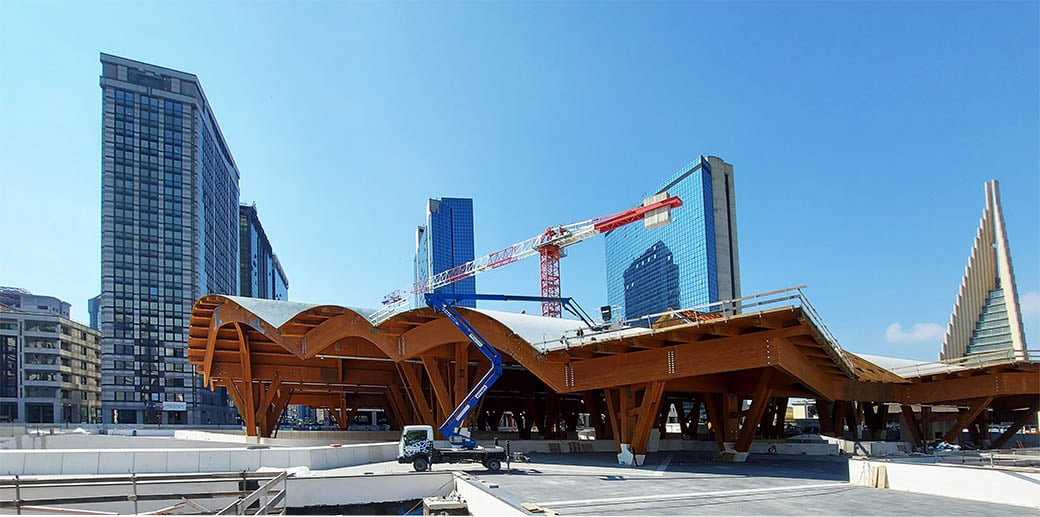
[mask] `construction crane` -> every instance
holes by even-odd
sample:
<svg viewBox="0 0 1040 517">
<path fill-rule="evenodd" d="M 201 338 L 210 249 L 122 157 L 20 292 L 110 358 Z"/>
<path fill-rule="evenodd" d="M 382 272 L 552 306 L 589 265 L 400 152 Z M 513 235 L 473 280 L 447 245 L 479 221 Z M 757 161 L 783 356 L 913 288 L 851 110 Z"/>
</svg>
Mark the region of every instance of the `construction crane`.
<svg viewBox="0 0 1040 517">
<path fill-rule="evenodd" d="M 668 224 L 671 220 L 671 210 L 682 205 L 681 199 L 663 192 L 644 200 L 642 206 L 616 213 L 562 226 L 550 227 L 540 234 L 469 262 L 444 271 L 414 283 L 409 287 L 393 291 L 384 297 L 382 307 L 369 317 L 378 325 L 403 308 L 414 295 L 421 295 L 492 269 L 496 269 L 538 254 L 541 260 L 541 296 L 550 299 L 542 302 L 542 316 L 562 317 L 562 306 L 560 300 L 560 269 L 559 262 L 564 248 L 599 234 L 642 220 L 647 230 Z"/>
</svg>

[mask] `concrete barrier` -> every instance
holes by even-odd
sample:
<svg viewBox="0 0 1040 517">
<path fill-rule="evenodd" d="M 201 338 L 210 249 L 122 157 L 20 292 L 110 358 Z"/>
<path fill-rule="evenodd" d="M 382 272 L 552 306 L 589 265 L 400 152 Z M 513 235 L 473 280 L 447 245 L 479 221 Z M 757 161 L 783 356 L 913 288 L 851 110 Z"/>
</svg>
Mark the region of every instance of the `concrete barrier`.
<svg viewBox="0 0 1040 517">
<path fill-rule="evenodd" d="M 389 474 L 365 476 L 315 477 L 292 477 L 287 480 L 287 507 L 297 507 L 358 504 L 401 501 L 434 496 L 444 496 L 450 493 L 455 487 L 454 473 L 447 471 L 400 474 Z"/>
<path fill-rule="evenodd" d="M 913 452 L 914 448 L 912 443 L 908 442 L 896 442 L 852 440 L 821 435 L 821 439 L 826 441 L 847 455 L 852 456 L 856 455 L 863 456 L 881 457 L 895 455 L 905 455 Z"/>
<path fill-rule="evenodd" d="M 1035 509 L 1040 508 L 1040 470 L 1034 468 L 970 466 L 935 463 L 933 458 L 926 457 L 881 460 L 861 458 L 849 459 L 849 483 L 856 486 L 873 486 L 875 468 L 884 467 L 888 485 L 881 488 L 1001 504 L 1022 506 Z"/>
<path fill-rule="evenodd" d="M 466 503 L 469 515 L 500 515 L 504 516 L 515 515 L 530 515 L 520 508 L 521 502 L 510 494 L 502 493 L 494 482 L 482 483 L 464 475 L 456 474 L 455 485 L 455 490 Z"/>
<path fill-rule="evenodd" d="M 238 448 L 208 449 L 108 449 L 82 450 L 60 449 L 34 450 L 0 450 L 0 475 L 77 475 L 180 472 L 227 472 L 254 471 L 261 467 L 287 468 L 304 465 L 312 470 L 322 470 L 396 459 L 397 443 L 343 445 L 339 447 L 310 447 L 255 449 Z"/>
</svg>

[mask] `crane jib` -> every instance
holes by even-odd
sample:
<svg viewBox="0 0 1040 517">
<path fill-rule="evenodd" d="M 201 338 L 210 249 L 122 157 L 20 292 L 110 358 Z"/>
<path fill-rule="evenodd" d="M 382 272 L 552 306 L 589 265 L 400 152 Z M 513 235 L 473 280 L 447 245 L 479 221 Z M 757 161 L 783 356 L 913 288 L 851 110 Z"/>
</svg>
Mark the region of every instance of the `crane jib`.
<svg viewBox="0 0 1040 517">
<path fill-rule="evenodd" d="M 433 293 L 438 289 L 484 272 L 511 264 L 540 254 L 539 250 L 549 246 L 563 248 L 594 236 L 640 220 L 653 215 L 660 210 L 671 210 L 682 206 L 682 200 L 675 195 L 655 202 L 646 199 L 643 206 L 639 206 L 620 212 L 562 226 L 554 226 L 539 234 L 520 242 L 412 283 L 409 287 L 394 291 L 385 296 L 382 308 L 371 314 L 370 318 L 377 326 L 407 305 L 409 294 L 419 295 Z M 707 164 L 702 158 L 702 167 Z"/>
</svg>

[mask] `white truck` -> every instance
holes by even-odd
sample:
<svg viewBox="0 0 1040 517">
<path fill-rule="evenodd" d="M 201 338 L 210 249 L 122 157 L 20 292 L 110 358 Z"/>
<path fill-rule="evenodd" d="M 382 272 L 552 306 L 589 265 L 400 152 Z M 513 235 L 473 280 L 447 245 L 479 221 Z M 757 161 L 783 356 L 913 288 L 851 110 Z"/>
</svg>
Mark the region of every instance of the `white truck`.
<svg viewBox="0 0 1040 517">
<path fill-rule="evenodd" d="M 465 446 L 455 445 L 448 441 L 434 441 L 434 429 L 428 425 L 410 425 L 403 428 L 399 444 L 398 463 L 411 463 L 416 472 L 428 471 L 433 463 L 480 463 L 490 471 L 499 471 L 506 458 L 506 452 L 504 448 L 496 445 L 487 447 L 476 445 Z"/>
</svg>

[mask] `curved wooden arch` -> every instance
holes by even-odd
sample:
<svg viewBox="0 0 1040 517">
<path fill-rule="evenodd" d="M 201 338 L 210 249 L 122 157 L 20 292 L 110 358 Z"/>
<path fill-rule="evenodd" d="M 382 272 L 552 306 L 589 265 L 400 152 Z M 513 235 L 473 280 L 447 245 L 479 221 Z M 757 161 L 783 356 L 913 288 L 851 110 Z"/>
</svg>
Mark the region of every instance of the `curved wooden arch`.
<svg viewBox="0 0 1040 517">
<path fill-rule="evenodd" d="M 557 394 L 581 394 L 603 428 L 640 451 L 652 427 L 673 400 L 690 394 L 704 403 L 719 441 L 736 441 L 739 449 L 749 447 L 756 427 L 783 429 L 782 410 L 788 397 L 814 398 L 835 405 L 829 426 L 840 430 L 848 419 L 854 422 L 860 411 L 874 428 L 884 421 L 884 402 L 907 404 L 944 403 L 967 405 L 962 421 L 975 419 L 986 409 L 1035 399 L 1040 389 L 1038 363 L 1000 366 L 911 381 L 855 356 L 847 366 L 836 358 L 842 353 L 797 306 L 725 317 L 708 323 L 672 324 L 543 354 L 495 317 L 460 307 L 468 321 L 496 347 L 511 367 L 525 370 L 547 387 L 546 408 L 538 408 L 527 394 L 526 408 L 540 418 L 553 409 Z M 331 408 L 343 429 L 356 405 L 380 403 L 392 413 L 395 422 L 435 424 L 452 409 L 488 368 L 482 357 L 450 321 L 426 308 L 401 312 L 376 327 L 354 309 L 328 305 L 304 307 L 277 328 L 230 297 L 212 295 L 200 298 L 193 310 L 189 332 L 189 361 L 199 365 L 209 387 L 226 385 L 248 426 L 269 434 L 280 410 L 289 399 Z M 752 401 L 746 412 L 740 409 L 744 400 Z"/>
</svg>

